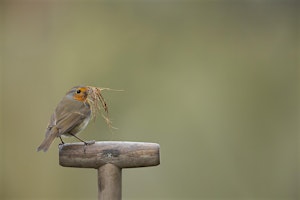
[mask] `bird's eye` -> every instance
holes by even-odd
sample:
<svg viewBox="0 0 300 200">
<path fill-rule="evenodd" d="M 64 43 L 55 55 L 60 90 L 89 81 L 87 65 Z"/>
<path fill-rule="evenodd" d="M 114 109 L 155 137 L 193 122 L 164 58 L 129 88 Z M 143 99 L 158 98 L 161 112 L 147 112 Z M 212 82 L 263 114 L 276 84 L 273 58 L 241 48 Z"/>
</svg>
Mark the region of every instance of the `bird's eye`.
<svg viewBox="0 0 300 200">
<path fill-rule="evenodd" d="M 82 93 L 81 92 L 81 90 L 79 89 L 75 92 L 78 94 Z"/>
</svg>

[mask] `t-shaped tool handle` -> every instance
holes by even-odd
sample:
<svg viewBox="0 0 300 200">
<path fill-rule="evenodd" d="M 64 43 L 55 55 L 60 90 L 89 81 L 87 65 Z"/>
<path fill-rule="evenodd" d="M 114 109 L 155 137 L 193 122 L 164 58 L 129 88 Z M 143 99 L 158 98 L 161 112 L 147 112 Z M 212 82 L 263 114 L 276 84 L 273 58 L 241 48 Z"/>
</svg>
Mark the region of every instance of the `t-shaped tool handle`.
<svg viewBox="0 0 300 200">
<path fill-rule="evenodd" d="M 61 166 L 68 167 L 91 168 L 98 169 L 98 200 L 121 200 L 121 194 L 122 168 L 130 168 L 154 166 L 159 165 L 160 161 L 159 148 L 160 150 L 160 145 L 155 143 L 133 142 L 126 142 L 113 141 L 109 142 L 97 142 L 91 145 L 86 145 L 82 143 L 73 143 L 61 145 L 59 152 L 59 162 Z"/>
</svg>

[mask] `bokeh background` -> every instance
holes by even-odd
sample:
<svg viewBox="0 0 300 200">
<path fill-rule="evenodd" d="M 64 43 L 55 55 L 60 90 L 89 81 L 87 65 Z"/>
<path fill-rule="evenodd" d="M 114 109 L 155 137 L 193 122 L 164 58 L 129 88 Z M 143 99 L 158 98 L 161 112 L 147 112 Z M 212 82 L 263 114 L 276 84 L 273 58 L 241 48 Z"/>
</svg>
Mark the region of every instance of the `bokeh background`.
<svg viewBox="0 0 300 200">
<path fill-rule="evenodd" d="M 57 139 L 47 153 L 36 152 L 37 147 L 43 139 L 45 128 L 52 112 L 66 91 L 75 85 L 84 84 L 126 90 L 122 92 L 104 91 L 108 103 L 112 120 L 118 130 L 110 131 L 100 117 L 80 135 L 83 139 L 155 142 L 161 144 L 161 164 L 156 167 L 123 170 L 123 199 L 157 199 L 244 200 L 300 200 L 299 95 L 299 4 L 295 1 L 106 1 L 50 1 L 1 1 L 0 6 L 1 95 L 0 146 L 0 199 L 97 199 L 97 170 L 59 167 Z M 77 141 L 69 137 L 68 142 Z"/>
</svg>

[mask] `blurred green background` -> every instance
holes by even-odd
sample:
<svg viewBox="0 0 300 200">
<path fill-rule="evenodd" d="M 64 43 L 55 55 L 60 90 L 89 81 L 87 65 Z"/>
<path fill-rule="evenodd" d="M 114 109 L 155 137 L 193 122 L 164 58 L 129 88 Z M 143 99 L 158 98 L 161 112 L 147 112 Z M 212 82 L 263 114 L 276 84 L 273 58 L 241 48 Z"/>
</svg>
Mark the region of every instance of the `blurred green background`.
<svg viewBox="0 0 300 200">
<path fill-rule="evenodd" d="M 100 117 L 80 135 L 83 139 L 155 142 L 161 144 L 161 165 L 156 167 L 123 170 L 123 199 L 142 199 L 259 200 L 300 200 L 299 95 L 299 4 L 295 1 L 242 1 L 107 1 L 33 1 L 8 1 L 0 3 L 1 29 L 1 65 L 0 176 L 0 199 L 97 199 L 97 174 L 95 170 L 60 167 L 58 163 L 58 149 L 59 139 L 55 141 L 47 153 L 36 152 L 37 147 L 43 139 L 46 126 L 52 112 L 67 90 L 76 85 L 82 84 L 122 89 L 126 92 L 105 91 L 103 94 L 107 100 L 113 122 L 118 129 L 111 133 Z M 68 142 L 78 141 L 69 137 Z"/>
</svg>

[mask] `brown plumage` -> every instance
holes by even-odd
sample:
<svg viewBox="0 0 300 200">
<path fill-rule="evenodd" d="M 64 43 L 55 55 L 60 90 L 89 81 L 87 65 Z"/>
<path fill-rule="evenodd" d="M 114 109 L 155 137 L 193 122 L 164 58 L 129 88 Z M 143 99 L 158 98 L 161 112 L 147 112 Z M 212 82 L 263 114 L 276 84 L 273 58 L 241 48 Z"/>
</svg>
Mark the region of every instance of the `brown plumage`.
<svg viewBox="0 0 300 200">
<path fill-rule="evenodd" d="M 45 134 L 45 138 L 41 144 L 37 149 L 37 151 L 47 151 L 53 141 L 56 137 L 67 136 L 73 136 L 77 138 L 75 135 L 77 134 L 85 128 L 89 122 L 91 118 L 96 116 L 96 113 L 100 111 L 99 102 L 100 100 L 102 104 L 106 104 L 103 98 L 100 94 L 101 89 L 95 87 L 87 86 L 78 86 L 72 88 L 63 98 L 59 103 L 51 117 Z M 104 108 L 107 113 L 107 106 Z M 94 92 L 98 90 L 99 94 Z"/>
</svg>

